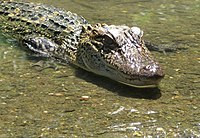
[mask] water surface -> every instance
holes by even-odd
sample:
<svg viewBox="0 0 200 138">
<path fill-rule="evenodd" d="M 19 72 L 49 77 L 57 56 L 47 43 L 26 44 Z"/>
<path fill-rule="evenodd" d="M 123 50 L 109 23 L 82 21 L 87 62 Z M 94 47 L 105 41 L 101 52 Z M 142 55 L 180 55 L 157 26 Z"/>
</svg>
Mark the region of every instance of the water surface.
<svg viewBox="0 0 200 138">
<path fill-rule="evenodd" d="M 144 38 L 154 43 L 168 46 L 175 46 L 186 47 L 188 49 L 165 53 L 153 52 L 153 54 L 161 64 L 165 70 L 166 74 L 158 89 L 138 89 L 126 86 L 102 77 L 87 72 L 69 65 L 60 64 L 56 61 L 44 59 L 44 62 L 39 62 L 41 59 L 31 55 L 20 48 L 18 43 L 11 39 L 7 39 L 1 34 L 0 39 L 0 137 L 108 137 L 162 137 L 200 137 L 200 74 L 199 70 L 200 66 L 200 1 L 196 0 L 192 1 L 180 0 L 175 1 L 171 0 L 164 0 L 160 1 L 152 0 L 126 0 L 122 1 L 116 0 L 105 1 L 89 0 L 67 0 L 47 1 L 35 0 L 34 3 L 44 3 L 69 10 L 83 16 L 92 24 L 99 22 L 103 23 L 119 25 L 137 26 L 144 30 Z"/>
</svg>

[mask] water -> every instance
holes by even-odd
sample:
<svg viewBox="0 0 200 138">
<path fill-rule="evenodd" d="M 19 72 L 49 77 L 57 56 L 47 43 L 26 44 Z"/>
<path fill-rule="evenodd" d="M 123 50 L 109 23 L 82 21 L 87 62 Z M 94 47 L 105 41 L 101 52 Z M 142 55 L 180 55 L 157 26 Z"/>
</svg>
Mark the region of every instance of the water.
<svg viewBox="0 0 200 138">
<path fill-rule="evenodd" d="M 0 40 L 0 113 L 0 137 L 108 137 L 114 137 L 118 138 L 131 137 L 200 137 L 200 77 L 200 32 L 200 1 L 196 0 L 192 1 L 180 0 L 175 1 L 169 0 L 158 1 L 154 0 L 146 0 L 140 1 L 134 0 L 126 0 L 122 1 L 116 0 L 105 1 L 89 0 L 80 1 L 76 0 L 60 1 L 45 1 L 36 0 L 33 2 L 42 2 L 69 10 L 85 17 L 89 22 L 93 24 L 98 22 L 118 25 L 125 24 L 129 26 L 138 26 L 144 30 L 144 37 L 154 43 L 174 46 L 187 47 L 188 49 L 166 54 L 155 52 L 152 53 L 165 69 L 166 75 L 158 89 L 138 89 L 125 86 L 105 78 L 89 73 L 78 68 L 60 64 L 55 61 L 46 61 L 38 63 L 39 59 L 32 56 L 21 50 L 17 43 L 11 39 L 7 39 L 1 35 Z M 38 65 L 45 63 L 42 67 Z"/>
</svg>

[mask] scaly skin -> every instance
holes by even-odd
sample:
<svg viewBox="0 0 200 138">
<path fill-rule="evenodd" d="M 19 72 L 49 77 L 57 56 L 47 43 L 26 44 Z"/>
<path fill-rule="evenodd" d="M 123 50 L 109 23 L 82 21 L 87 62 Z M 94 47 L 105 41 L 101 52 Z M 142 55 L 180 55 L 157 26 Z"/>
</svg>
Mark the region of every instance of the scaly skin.
<svg viewBox="0 0 200 138">
<path fill-rule="evenodd" d="M 164 76 L 163 71 L 158 63 L 154 59 L 149 51 L 146 47 L 144 41 L 142 40 L 143 32 L 140 28 L 136 27 L 120 26 L 102 24 L 90 25 L 84 18 L 73 13 L 49 6 L 38 4 L 20 2 L 2 1 L 0 4 L 0 25 L 2 33 L 10 35 L 18 40 L 22 41 L 23 45 L 27 47 L 32 51 L 42 56 L 51 57 L 62 59 L 67 61 L 86 70 L 131 86 L 138 87 L 156 87 Z"/>
</svg>

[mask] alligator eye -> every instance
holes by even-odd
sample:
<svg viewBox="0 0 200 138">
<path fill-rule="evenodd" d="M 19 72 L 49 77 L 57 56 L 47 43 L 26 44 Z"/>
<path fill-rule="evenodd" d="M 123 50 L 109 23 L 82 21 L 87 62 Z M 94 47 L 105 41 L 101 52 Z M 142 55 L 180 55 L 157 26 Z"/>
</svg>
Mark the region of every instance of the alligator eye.
<svg viewBox="0 0 200 138">
<path fill-rule="evenodd" d="M 103 39 L 103 43 L 107 46 L 109 46 L 111 48 L 115 48 L 117 44 L 115 40 L 107 35 L 102 36 L 105 37 Z"/>
</svg>

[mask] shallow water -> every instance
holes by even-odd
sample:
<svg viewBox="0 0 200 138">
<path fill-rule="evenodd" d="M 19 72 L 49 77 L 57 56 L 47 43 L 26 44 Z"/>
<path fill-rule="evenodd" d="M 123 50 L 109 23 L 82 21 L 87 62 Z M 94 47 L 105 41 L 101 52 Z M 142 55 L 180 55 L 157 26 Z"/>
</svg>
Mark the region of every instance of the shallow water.
<svg viewBox="0 0 200 138">
<path fill-rule="evenodd" d="M 87 72 L 77 68 L 61 64 L 55 61 L 44 61 L 46 67 L 40 67 L 38 62 L 40 59 L 30 55 L 19 48 L 17 43 L 0 35 L 0 137 L 107 137 L 105 138 L 114 137 L 118 138 L 133 137 L 200 137 L 200 70 L 200 4 L 200 0 L 189 1 L 183 0 L 179 0 L 175 1 L 169 0 L 158 1 L 154 0 L 127 0 L 121 1 L 117 0 L 103 1 L 91 0 L 46 1 L 36 0 L 33 2 L 42 2 L 69 10 L 85 17 L 89 22 L 93 24 L 98 22 L 118 25 L 125 24 L 131 26 L 138 26 L 144 30 L 144 38 L 155 43 L 165 45 L 187 47 L 187 49 L 164 54 L 163 53 L 153 52 L 154 55 L 165 69 L 166 75 L 158 89 L 138 89 L 125 86 L 105 78 Z"/>
</svg>

